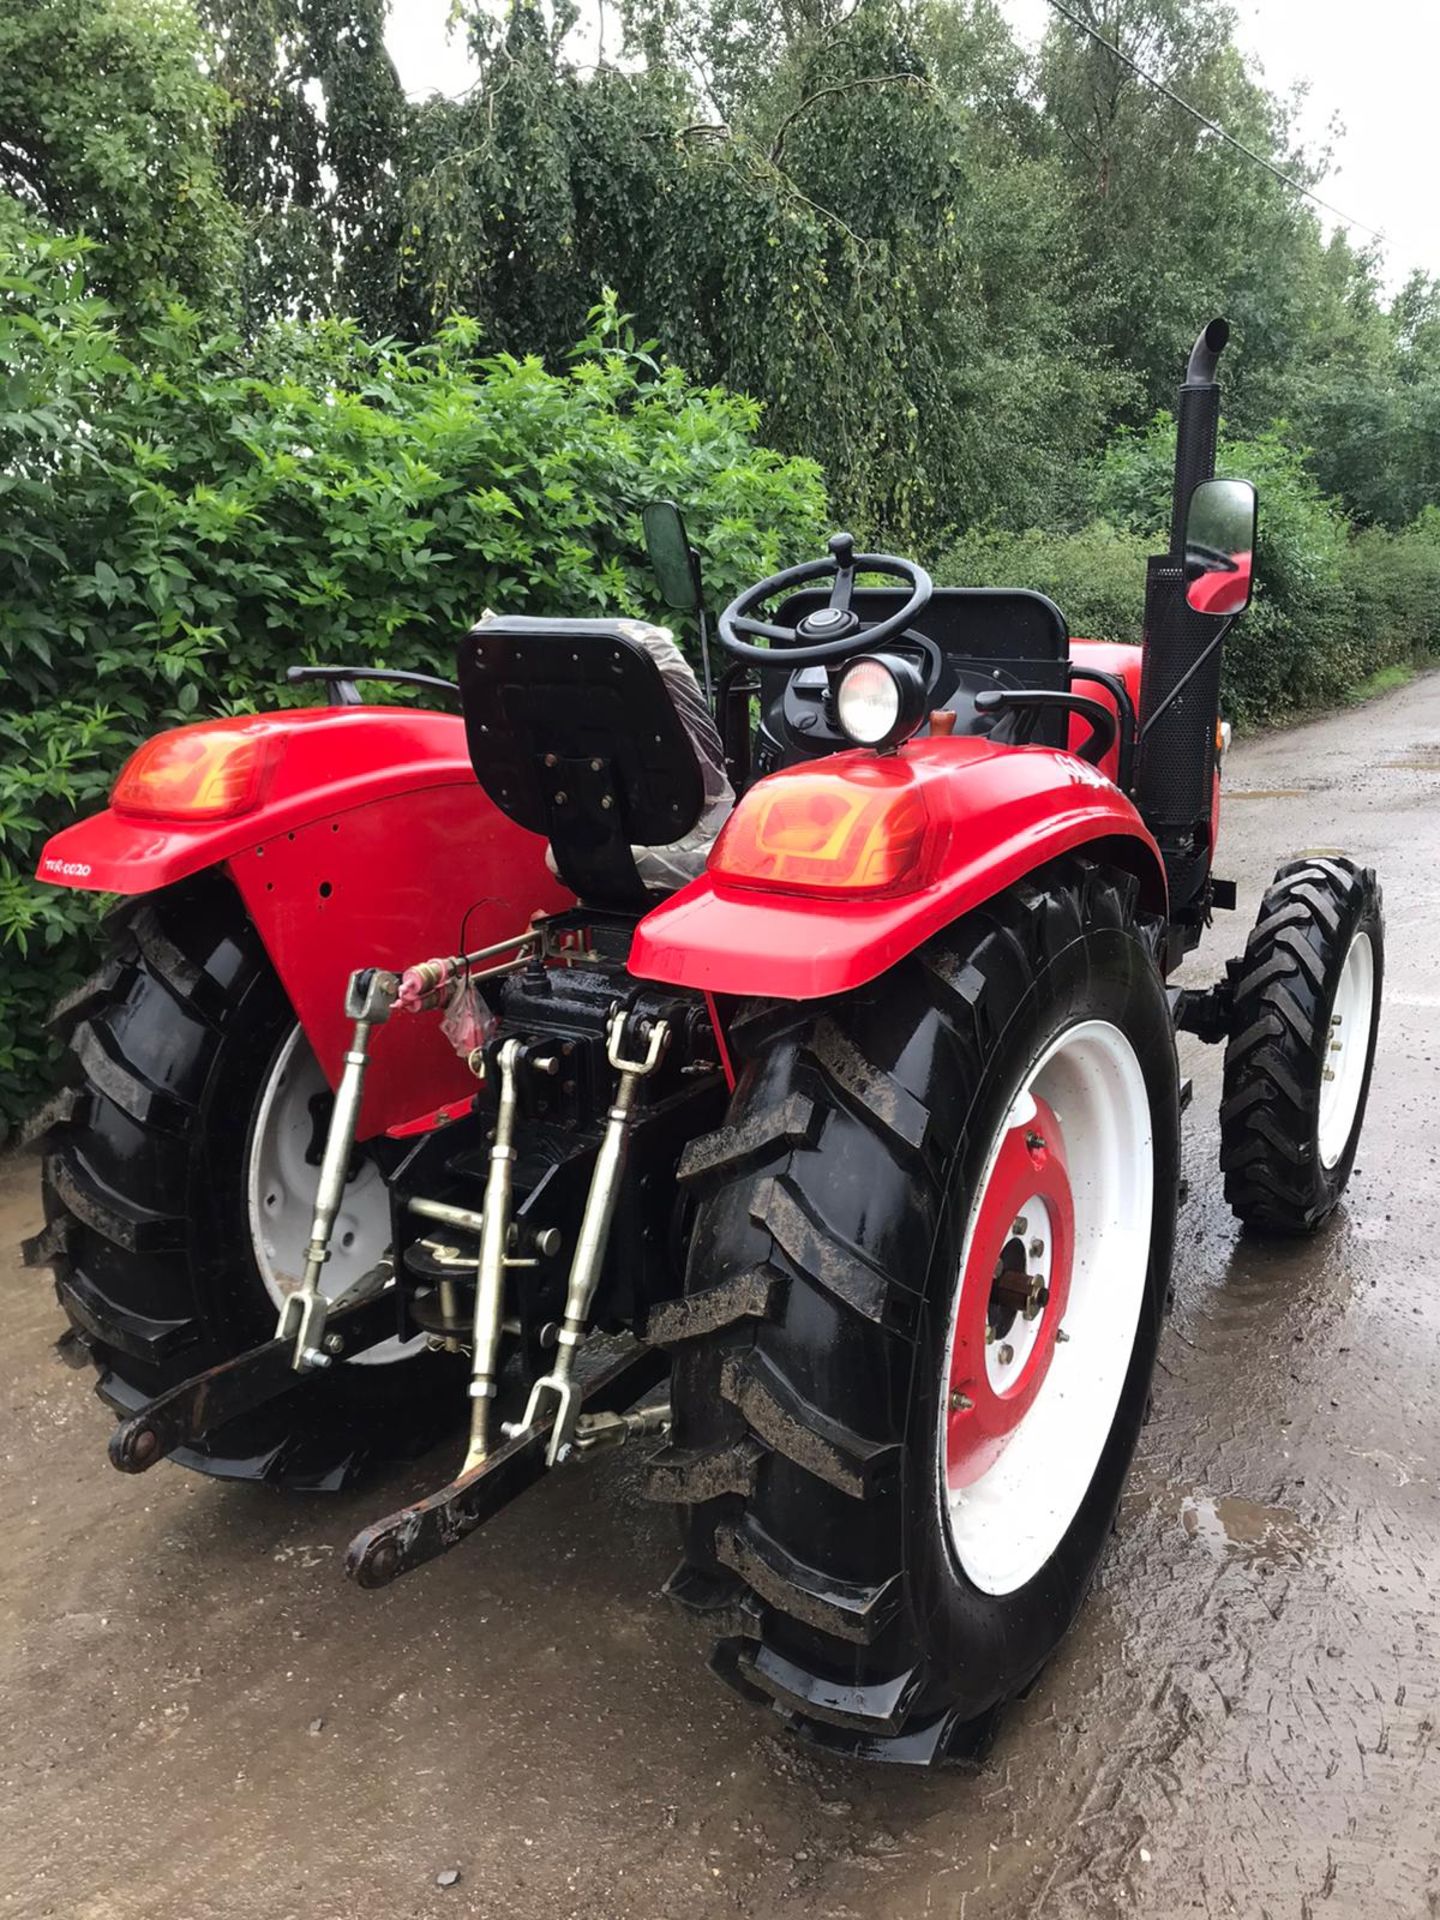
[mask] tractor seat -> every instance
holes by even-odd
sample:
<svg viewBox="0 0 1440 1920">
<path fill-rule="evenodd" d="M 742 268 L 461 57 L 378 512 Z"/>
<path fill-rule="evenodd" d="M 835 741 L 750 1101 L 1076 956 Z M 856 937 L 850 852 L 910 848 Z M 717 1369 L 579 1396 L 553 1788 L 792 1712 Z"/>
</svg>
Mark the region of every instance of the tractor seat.
<svg viewBox="0 0 1440 1920">
<path fill-rule="evenodd" d="M 458 643 L 457 669 L 469 750 L 478 781 L 496 805 L 518 824 L 548 838 L 556 872 L 582 903 L 598 908 L 643 911 L 696 872 L 734 797 L 724 776 L 721 744 L 692 673 L 665 630 L 630 621 L 487 615 Z"/>
</svg>

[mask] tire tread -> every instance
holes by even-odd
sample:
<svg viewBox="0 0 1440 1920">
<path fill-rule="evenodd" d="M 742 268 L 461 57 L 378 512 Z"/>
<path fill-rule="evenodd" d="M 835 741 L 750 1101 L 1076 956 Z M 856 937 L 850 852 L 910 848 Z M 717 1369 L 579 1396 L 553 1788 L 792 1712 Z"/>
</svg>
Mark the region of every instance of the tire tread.
<svg viewBox="0 0 1440 1920">
<path fill-rule="evenodd" d="M 1281 865 L 1265 895 L 1241 960 L 1232 963 L 1232 1003 L 1221 1106 L 1221 1162 L 1226 1200 L 1237 1217 L 1256 1231 L 1281 1234 L 1311 1233 L 1329 1216 L 1347 1179 L 1368 1091 L 1368 1070 L 1350 1148 L 1329 1174 L 1321 1165 L 1316 1144 L 1321 1073 L 1329 1036 L 1329 1010 L 1350 939 L 1368 921 L 1376 951 L 1376 1019 L 1378 1014 L 1383 948 L 1382 901 L 1374 872 L 1339 856 L 1309 856 Z"/>
</svg>

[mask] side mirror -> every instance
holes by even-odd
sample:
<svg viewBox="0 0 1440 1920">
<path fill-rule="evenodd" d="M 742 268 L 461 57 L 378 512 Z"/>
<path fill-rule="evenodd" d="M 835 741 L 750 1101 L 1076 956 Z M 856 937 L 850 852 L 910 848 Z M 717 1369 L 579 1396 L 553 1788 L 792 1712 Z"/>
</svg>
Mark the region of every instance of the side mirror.
<svg viewBox="0 0 1440 1920">
<path fill-rule="evenodd" d="M 1192 610 L 1221 617 L 1235 617 L 1248 606 L 1252 593 L 1257 508 L 1255 487 L 1247 480 L 1211 479 L 1199 483 L 1191 494 L 1185 523 L 1184 560 L 1187 603 Z"/>
<path fill-rule="evenodd" d="M 697 557 L 689 542 L 682 516 L 673 501 L 658 501 L 647 504 L 641 512 L 647 556 L 665 604 L 674 609 L 698 613 L 702 606 L 702 590 Z"/>
</svg>

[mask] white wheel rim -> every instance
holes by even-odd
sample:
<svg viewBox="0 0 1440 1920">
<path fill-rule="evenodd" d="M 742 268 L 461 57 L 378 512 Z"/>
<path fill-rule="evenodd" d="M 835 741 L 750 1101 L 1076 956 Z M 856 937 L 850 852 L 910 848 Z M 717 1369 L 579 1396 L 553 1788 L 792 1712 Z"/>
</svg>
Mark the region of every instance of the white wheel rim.
<svg viewBox="0 0 1440 1920">
<path fill-rule="evenodd" d="M 1086 1496 L 1110 1433 L 1134 1349 L 1147 1277 L 1154 1194 L 1154 1149 L 1145 1081 L 1133 1045 L 1118 1028 L 1103 1020 L 1079 1022 L 1057 1037 L 1032 1065 L 993 1139 L 972 1205 L 950 1310 L 950 1333 L 941 1380 L 942 1408 L 952 1379 L 962 1286 L 989 1181 L 1011 1128 L 1029 1126 L 1038 1099 L 1044 1099 L 1061 1129 L 1074 1213 L 1072 1254 L 1063 1317 L 1064 1342 L 1055 1346 L 1038 1392 L 993 1463 L 968 1485 L 954 1490 L 947 1479 L 947 1423 L 943 1412 L 938 1423 L 936 1480 L 944 1525 L 960 1568 L 974 1585 L 995 1596 L 1014 1592 L 1033 1578 L 1061 1544 Z"/>
<path fill-rule="evenodd" d="M 306 1160 L 316 1135 L 312 1103 L 330 1089 L 298 1024 L 277 1052 L 257 1106 L 247 1154 L 247 1201 L 253 1254 L 264 1287 L 277 1308 L 300 1283 L 311 1226 L 319 1168 Z M 332 1299 L 381 1260 L 391 1243 L 388 1191 L 379 1167 L 366 1158 L 346 1187 L 331 1243 L 331 1257 L 322 1271 L 321 1291 Z M 391 1338 L 354 1357 L 356 1365 L 386 1364 L 420 1351 L 423 1340 L 401 1341 Z"/>
<path fill-rule="evenodd" d="M 1330 1014 L 1320 1091 L 1318 1129 L 1318 1148 L 1323 1169 L 1330 1171 L 1344 1156 L 1354 1130 L 1368 1060 L 1374 1001 L 1374 952 L 1369 934 L 1362 931 L 1355 934 L 1348 949 Z"/>
</svg>

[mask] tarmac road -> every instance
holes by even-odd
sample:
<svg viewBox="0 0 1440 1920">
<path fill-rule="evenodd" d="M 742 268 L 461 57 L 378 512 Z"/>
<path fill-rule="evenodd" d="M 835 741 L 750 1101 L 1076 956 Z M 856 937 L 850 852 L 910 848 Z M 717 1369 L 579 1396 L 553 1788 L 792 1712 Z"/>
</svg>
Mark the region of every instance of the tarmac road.
<svg viewBox="0 0 1440 1920">
<path fill-rule="evenodd" d="M 1186 1043 L 1196 1094 L 1189 1121 L 1177 1307 L 1163 1340 L 1155 1406 L 1112 1549 L 1080 1625 L 974 1775 L 867 1770 L 807 1753 L 707 1674 L 687 1624 L 656 1597 L 672 1559 L 669 1517 L 644 1503 L 625 1455 L 553 1478 L 445 1561 L 379 1595 L 353 1589 L 338 1564 L 354 1530 L 447 1471 L 434 1460 L 354 1497 L 305 1504 L 169 1469 L 126 1480 L 105 1466 L 106 1414 L 50 1350 L 60 1322 L 46 1285 L 8 1252 L 0 1381 L 0 1914 L 78 1920 L 449 1920 L 467 1915 L 574 1920 L 1067 1915 L 1419 1916 L 1440 1913 L 1440 1510 L 1434 1489 L 1440 1438 L 1440 1108 L 1440 674 L 1356 712 L 1238 746 L 1230 762 L 1220 870 L 1240 880 L 1241 912 L 1220 917 L 1204 949 L 1212 965 L 1239 946 L 1272 867 L 1305 846 L 1344 846 L 1383 871 L 1391 941 L 1380 1067 L 1348 1204 L 1317 1240 L 1279 1249 L 1243 1241 L 1223 1204 L 1216 1161 L 1217 1056 Z M 35 1165 L 0 1162 L 0 1247 L 12 1248 L 37 1221 Z"/>
</svg>

